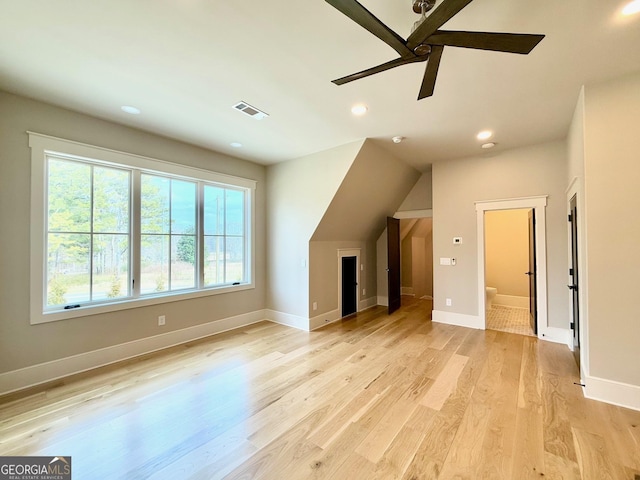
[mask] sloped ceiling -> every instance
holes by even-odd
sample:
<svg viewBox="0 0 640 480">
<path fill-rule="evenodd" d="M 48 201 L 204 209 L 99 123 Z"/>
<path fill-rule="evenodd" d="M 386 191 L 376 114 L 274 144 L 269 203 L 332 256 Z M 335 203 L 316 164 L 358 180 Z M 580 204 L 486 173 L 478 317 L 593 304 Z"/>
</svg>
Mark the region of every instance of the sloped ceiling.
<svg viewBox="0 0 640 480">
<path fill-rule="evenodd" d="M 313 241 L 332 241 L 345 240 L 364 241 L 378 238 L 386 226 L 386 216 L 392 216 L 420 177 L 419 172 L 375 145 L 372 141 L 366 140 L 360 150 L 311 239 Z"/>
<path fill-rule="evenodd" d="M 433 97 L 416 102 L 425 64 L 407 65 L 339 87 L 330 81 L 396 58 L 393 50 L 322 0 L 270 0 L 265 2 L 185 0 L 0 0 L 0 89 L 12 92 L 268 165 L 290 160 L 365 138 L 375 138 L 380 147 L 422 171 L 437 161 L 476 155 L 482 150 L 474 135 L 485 127 L 494 130 L 498 151 L 565 138 L 581 85 L 612 79 L 640 69 L 640 15 L 623 19 L 620 13 L 627 0 L 474 0 L 443 27 L 450 30 L 493 31 L 546 34 L 544 41 L 528 56 L 446 47 L 444 52 Z M 412 12 L 410 0 L 362 0 L 362 4 L 405 39 L 417 16 Z M 245 100 L 271 115 L 259 122 L 232 109 L 232 105 Z M 358 118 L 351 115 L 350 106 L 361 101 L 369 106 L 369 114 Z M 141 108 L 142 114 L 133 117 L 119 110 L 123 104 Z M 397 135 L 408 137 L 402 144 L 392 144 L 391 137 Z M 231 142 L 241 142 L 242 148 L 230 147 Z"/>
</svg>

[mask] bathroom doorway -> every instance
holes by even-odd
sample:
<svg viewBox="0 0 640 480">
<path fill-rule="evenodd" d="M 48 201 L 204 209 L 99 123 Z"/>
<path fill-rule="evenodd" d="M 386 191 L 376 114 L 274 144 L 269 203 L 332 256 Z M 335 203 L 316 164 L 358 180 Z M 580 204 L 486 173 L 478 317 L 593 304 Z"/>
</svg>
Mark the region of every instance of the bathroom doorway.
<svg viewBox="0 0 640 480">
<path fill-rule="evenodd" d="M 485 282 L 487 289 L 486 316 L 486 329 L 496 330 L 532 336 L 536 334 L 535 283 L 535 254 L 533 209 L 513 209 L 511 210 L 498 210 L 485 212 Z"/>
<path fill-rule="evenodd" d="M 504 200 L 492 202 L 477 202 L 476 207 L 478 216 L 479 298 L 480 316 L 484 321 L 485 328 L 532 336 L 544 336 L 547 329 L 546 292 L 546 251 L 544 239 L 546 235 L 545 218 L 546 197 L 532 197 L 522 199 Z"/>
</svg>

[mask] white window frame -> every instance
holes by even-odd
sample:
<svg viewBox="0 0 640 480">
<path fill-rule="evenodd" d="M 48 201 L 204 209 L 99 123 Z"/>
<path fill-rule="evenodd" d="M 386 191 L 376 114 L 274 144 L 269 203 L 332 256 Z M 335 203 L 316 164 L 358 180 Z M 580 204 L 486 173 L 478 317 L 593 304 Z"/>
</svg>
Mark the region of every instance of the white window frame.
<svg viewBox="0 0 640 480">
<path fill-rule="evenodd" d="M 38 324 L 146 306 L 250 289 L 255 288 L 254 272 L 255 268 L 255 197 L 256 181 L 124 152 L 95 146 L 32 132 L 27 132 L 29 136 L 29 145 L 31 149 L 31 226 L 30 245 L 31 253 L 30 276 L 30 324 Z M 156 295 L 122 299 L 104 304 L 83 306 L 67 310 L 45 311 L 46 287 L 45 262 L 46 254 L 47 170 L 47 155 L 51 155 L 141 170 L 145 172 L 184 178 L 193 181 L 216 183 L 225 186 L 246 189 L 245 220 L 247 247 L 245 263 L 246 281 L 238 285 L 224 285 L 184 291 L 163 292 Z M 140 222 L 139 209 L 134 208 L 131 213 L 133 228 L 133 242 L 139 241 L 136 233 Z M 131 272 L 134 278 L 139 279 L 139 265 L 131 264 Z M 131 248 L 136 248 L 132 242 Z"/>
</svg>

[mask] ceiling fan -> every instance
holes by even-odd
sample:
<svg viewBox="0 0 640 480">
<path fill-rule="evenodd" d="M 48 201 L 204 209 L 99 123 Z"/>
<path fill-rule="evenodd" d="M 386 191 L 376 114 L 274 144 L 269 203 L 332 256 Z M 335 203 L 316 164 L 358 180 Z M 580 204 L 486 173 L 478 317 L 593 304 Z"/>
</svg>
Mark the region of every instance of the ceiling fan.
<svg viewBox="0 0 640 480">
<path fill-rule="evenodd" d="M 418 101 L 433 94 L 438 70 L 444 47 L 449 46 L 523 54 L 529 54 L 545 35 L 487 32 L 475 32 L 439 30 L 442 26 L 473 0 L 445 0 L 427 16 L 426 12 L 434 7 L 436 0 L 413 0 L 413 11 L 421 14 L 421 18 L 414 24 L 412 32 L 406 40 L 388 27 L 356 0 L 324 0 L 397 51 L 400 57 L 377 66 L 334 80 L 334 84 L 341 85 L 406 64 L 420 62 L 428 62 L 418 97 Z"/>
</svg>

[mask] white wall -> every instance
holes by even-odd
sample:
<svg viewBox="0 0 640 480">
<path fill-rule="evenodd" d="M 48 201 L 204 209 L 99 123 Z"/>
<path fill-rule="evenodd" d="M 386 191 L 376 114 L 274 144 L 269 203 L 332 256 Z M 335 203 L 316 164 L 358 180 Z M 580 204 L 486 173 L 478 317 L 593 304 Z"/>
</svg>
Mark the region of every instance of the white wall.
<svg viewBox="0 0 640 480">
<path fill-rule="evenodd" d="M 474 202 L 545 195 L 549 195 L 547 210 L 547 243 L 548 299 L 549 326 L 568 329 L 569 325 L 569 303 L 566 294 L 566 271 L 567 267 L 566 244 L 567 239 L 565 205 L 566 150 L 564 141 L 493 153 L 476 157 L 437 163 L 433 167 L 434 296 L 434 310 L 455 314 L 478 316 L 478 262 L 476 212 Z M 437 260 L 441 257 L 456 257 L 457 266 L 441 266 Z M 452 237 L 463 237 L 463 245 L 453 245 Z M 445 306 L 445 298 L 452 298 L 452 307 Z"/>
</svg>

